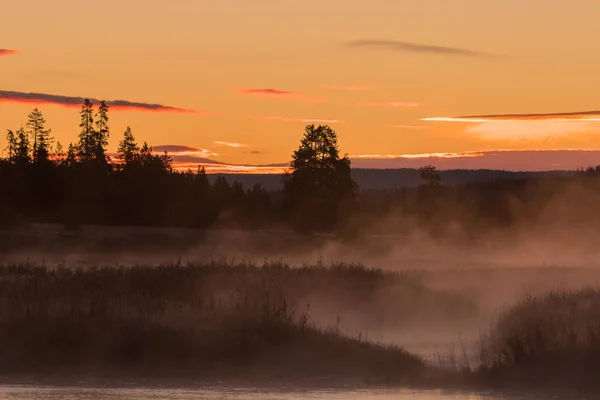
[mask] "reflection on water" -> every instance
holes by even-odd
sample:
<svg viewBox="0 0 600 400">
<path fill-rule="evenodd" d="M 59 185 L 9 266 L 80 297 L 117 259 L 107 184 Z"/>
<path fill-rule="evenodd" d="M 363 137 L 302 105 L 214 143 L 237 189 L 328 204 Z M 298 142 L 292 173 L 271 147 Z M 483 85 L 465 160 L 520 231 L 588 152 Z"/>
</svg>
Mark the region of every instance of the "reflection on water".
<svg viewBox="0 0 600 400">
<path fill-rule="evenodd" d="M 543 395 L 535 394 L 523 395 L 507 393 L 483 393 L 449 392 L 437 390 L 372 390 L 291 390 L 226 389 L 220 388 L 195 390 L 183 389 L 141 388 L 60 388 L 33 386 L 5 386 L 0 388 L 0 400 L 10 399 L 19 400 L 48 399 L 75 400 L 115 400 L 119 399 L 144 400 L 165 400 L 169 399 L 188 400 L 292 400 L 310 399 L 327 400 L 408 400 L 412 399 L 421 400 L 585 400 L 593 398 L 579 395 Z"/>
</svg>

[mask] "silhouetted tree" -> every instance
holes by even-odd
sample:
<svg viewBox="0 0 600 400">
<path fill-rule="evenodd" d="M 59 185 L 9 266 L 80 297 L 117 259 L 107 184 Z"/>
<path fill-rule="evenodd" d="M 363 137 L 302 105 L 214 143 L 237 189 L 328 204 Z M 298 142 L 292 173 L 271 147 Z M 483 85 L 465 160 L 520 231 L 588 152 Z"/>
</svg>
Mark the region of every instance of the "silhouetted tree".
<svg viewBox="0 0 600 400">
<path fill-rule="evenodd" d="M 135 160 L 137 156 L 139 151 L 139 147 L 135 140 L 134 136 L 130 127 L 127 127 L 124 133 L 123 138 L 120 142 L 117 151 L 117 158 L 120 162 L 122 167 L 132 164 Z"/>
<path fill-rule="evenodd" d="M 419 168 L 419 173 L 421 178 L 427 186 L 436 186 L 440 185 L 441 181 L 441 177 L 437 168 L 433 165 L 427 165 Z"/>
<path fill-rule="evenodd" d="M 94 159 L 97 164 L 102 165 L 107 165 L 106 152 L 106 148 L 108 145 L 108 140 L 110 136 L 110 131 L 108 123 L 109 121 L 108 113 L 109 107 L 107 103 L 103 99 L 99 104 L 98 110 L 95 116 L 95 129 L 93 132 Z"/>
<path fill-rule="evenodd" d="M 77 162 L 77 156 L 78 152 L 77 150 L 77 146 L 72 143 L 70 143 L 63 164 L 67 167 L 73 167 Z"/>
<path fill-rule="evenodd" d="M 15 132 L 8 130 L 6 139 L 7 141 L 7 147 L 8 159 L 11 163 L 20 165 L 25 164 L 30 162 L 30 144 L 29 139 L 24 129 L 21 128 Z"/>
<path fill-rule="evenodd" d="M 53 139 L 50 137 L 51 129 L 45 129 L 46 120 L 43 116 L 42 112 L 36 108 L 28 114 L 28 120 L 26 124 L 27 133 L 33 142 L 32 153 L 33 163 L 43 163 L 49 161 L 49 150 Z"/>
<path fill-rule="evenodd" d="M 320 126 L 310 125 L 305 128 L 305 133 L 298 149 L 293 153 L 291 164 L 292 171 L 285 178 L 286 210 L 294 225 L 300 230 L 328 229 L 334 226 L 338 219 L 345 203 L 352 201 L 355 195 L 357 186 L 351 176 L 351 162 L 347 155 L 340 158 L 336 132 L 328 126 Z"/>
<path fill-rule="evenodd" d="M 89 162 L 93 160 L 96 152 L 94 127 L 93 106 L 92 102 L 86 98 L 80 112 L 80 127 L 81 129 L 77 146 L 78 156 L 82 162 Z"/>
</svg>

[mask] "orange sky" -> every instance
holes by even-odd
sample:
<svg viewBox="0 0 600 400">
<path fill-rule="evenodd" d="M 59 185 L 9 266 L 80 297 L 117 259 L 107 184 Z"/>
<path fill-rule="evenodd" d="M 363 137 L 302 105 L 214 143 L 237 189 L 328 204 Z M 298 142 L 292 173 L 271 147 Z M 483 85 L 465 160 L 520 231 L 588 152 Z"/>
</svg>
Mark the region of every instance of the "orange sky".
<svg viewBox="0 0 600 400">
<path fill-rule="evenodd" d="M 112 138 L 109 150 L 114 150 L 126 126 L 130 124 L 137 138 L 155 145 L 179 145 L 207 150 L 201 154 L 218 161 L 240 164 L 265 164 L 286 162 L 302 136 L 304 126 L 312 121 L 329 123 L 339 132 L 341 149 L 353 156 L 485 151 L 500 149 L 600 149 L 600 122 L 589 116 L 583 120 L 548 118 L 479 119 L 475 122 L 424 120 L 428 118 L 506 114 L 566 113 L 600 110 L 600 52 L 596 51 L 600 30 L 600 1 L 586 0 L 172 0 L 168 2 L 133 0 L 106 0 L 100 4 L 75 0 L 3 0 L 0 39 L 0 49 L 0 129 L 18 128 L 34 104 L 21 102 L 25 92 L 46 95 L 40 105 L 56 138 L 65 144 L 75 140 L 78 132 L 78 109 L 46 103 L 48 99 L 63 103 L 67 100 L 53 96 L 82 97 L 154 104 L 202 113 L 165 112 L 157 107 L 115 110 L 111 113 Z"/>
</svg>

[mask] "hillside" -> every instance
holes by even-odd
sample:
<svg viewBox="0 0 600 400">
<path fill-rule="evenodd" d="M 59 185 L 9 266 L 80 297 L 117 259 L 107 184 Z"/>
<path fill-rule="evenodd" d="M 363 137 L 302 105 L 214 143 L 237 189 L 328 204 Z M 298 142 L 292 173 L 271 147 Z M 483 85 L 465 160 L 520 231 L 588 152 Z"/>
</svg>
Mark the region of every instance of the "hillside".
<svg viewBox="0 0 600 400">
<path fill-rule="evenodd" d="M 402 168 L 404 169 L 353 169 L 352 174 L 362 190 L 381 189 L 395 189 L 405 187 L 414 187 L 421 183 L 418 170 L 414 169 Z M 570 175 L 572 171 L 519 172 L 497 170 L 447 170 L 441 171 L 442 182 L 447 185 L 456 185 L 491 180 L 504 180 L 543 176 Z M 249 188 L 258 183 L 267 190 L 277 190 L 283 188 L 283 176 L 274 174 L 213 174 L 209 177 L 214 181 L 221 175 L 231 182 L 236 181 L 240 182 L 245 188 Z"/>
</svg>

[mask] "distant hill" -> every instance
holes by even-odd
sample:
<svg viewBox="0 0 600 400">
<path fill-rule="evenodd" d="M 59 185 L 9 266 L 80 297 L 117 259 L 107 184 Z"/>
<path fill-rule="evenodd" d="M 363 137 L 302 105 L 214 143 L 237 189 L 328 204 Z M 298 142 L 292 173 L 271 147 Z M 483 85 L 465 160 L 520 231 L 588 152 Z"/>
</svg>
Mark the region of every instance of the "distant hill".
<svg viewBox="0 0 600 400">
<path fill-rule="evenodd" d="M 383 189 L 396 189 L 404 187 L 415 187 L 422 183 L 417 169 L 401 168 L 403 169 L 353 169 L 352 174 L 362 190 Z M 518 172 L 496 170 L 463 170 L 457 169 L 440 171 L 442 182 L 447 185 L 457 185 L 482 181 L 519 179 L 542 176 L 564 176 L 573 174 L 573 171 Z M 230 182 L 238 181 L 246 188 L 250 188 L 257 183 L 267 190 L 279 190 L 283 188 L 283 175 L 251 174 L 212 174 L 208 177 L 213 181 L 220 176 L 224 177 Z"/>
</svg>

